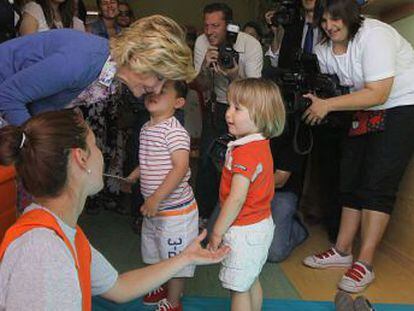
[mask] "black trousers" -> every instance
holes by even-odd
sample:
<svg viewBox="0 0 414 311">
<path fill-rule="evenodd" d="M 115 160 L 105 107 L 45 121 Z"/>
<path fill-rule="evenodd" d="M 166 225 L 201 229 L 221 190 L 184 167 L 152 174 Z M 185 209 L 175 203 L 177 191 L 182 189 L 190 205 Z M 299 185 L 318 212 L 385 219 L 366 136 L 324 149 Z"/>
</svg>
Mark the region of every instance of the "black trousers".
<svg viewBox="0 0 414 311">
<path fill-rule="evenodd" d="M 220 181 L 220 173 L 212 161 L 208 153 L 208 151 L 211 145 L 216 138 L 227 133 L 228 129 L 225 119 L 225 115 L 228 105 L 221 103 L 216 103 L 213 111 L 210 109 L 206 109 L 203 113 L 202 133 L 200 143 L 200 155 L 198 163 L 198 169 L 195 193 L 197 202 L 199 209 L 199 213 L 200 217 L 207 218 L 210 216 L 218 200 L 219 187 Z"/>
</svg>

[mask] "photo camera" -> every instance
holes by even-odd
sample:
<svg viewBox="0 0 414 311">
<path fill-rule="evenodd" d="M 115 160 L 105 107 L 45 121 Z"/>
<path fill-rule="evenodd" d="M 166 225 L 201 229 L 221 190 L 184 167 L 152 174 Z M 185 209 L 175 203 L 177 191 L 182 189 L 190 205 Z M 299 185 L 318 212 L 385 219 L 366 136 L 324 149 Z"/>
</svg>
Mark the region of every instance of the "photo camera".
<svg viewBox="0 0 414 311">
<path fill-rule="evenodd" d="M 300 1 L 296 0 L 280 0 L 276 2 L 276 11 L 271 20 L 271 25 L 276 27 L 281 26 L 286 26 L 294 24 L 298 20 L 300 19 Z"/>
<path fill-rule="evenodd" d="M 240 31 L 240 27 L 235 24 L 229 23 L 227 26 L 226 39 L 224 43 L 220 46 L 218 50 L 219 54 L 218 59 L 219 66 L 225 69 L 230 69 L 234 67 L 234 62 L 238 63 L 239 57 L 239 53 L 234 50 L 234 44 L 236 43 L 239 31 Z"/>
</svg>

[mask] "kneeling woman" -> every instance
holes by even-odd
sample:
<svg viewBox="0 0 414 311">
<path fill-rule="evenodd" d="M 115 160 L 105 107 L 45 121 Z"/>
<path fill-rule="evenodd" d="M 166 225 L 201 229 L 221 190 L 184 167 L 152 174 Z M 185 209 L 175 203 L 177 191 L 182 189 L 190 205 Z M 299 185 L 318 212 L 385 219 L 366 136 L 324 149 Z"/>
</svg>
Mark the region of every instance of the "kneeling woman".
<svg viewBox="0 0 414 311">
<path fill-rule="evenodd" d="M 95 142 L 95 136 L 81 116 L 75 109 L 40 114 L 26 121 L 21 127 L 9 126 L 0 129 L 0 165 L 15 164 L 18 173 L 25 187 L 35 198 L 35 203 L 26 208 L 24 213 L 8 231 L 0 247 L 0 310 L 23 310 L 28 308 L 32 310 L 91 310 L 91 295 L 99 295 L 118 303 L 129 301 L 159 286 L 187 265 L 219 262 L 229 250 L 226 246 L 213 253 L 200 247 L 200 241 L 205 237 L 205 233 L 198 238 L 180 255 L 152 266 L 135 270 L 119 275 L 109 262 L 95 249 L 91 246 L 82 231 L 77 225 L 78 219 L 83 210 L 86 198 L 100 191 L 103 186 L 103 160 L 101 152 Z"/>
</svg>

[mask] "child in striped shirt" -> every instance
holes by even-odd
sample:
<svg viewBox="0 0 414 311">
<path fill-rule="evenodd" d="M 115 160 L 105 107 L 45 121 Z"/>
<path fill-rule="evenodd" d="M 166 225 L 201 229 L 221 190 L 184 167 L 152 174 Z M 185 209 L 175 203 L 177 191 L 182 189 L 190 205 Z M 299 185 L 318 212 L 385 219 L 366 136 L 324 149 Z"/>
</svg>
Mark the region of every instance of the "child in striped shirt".
<svg viewBox="0 0 414 311">
<path fill-rule="evenodd" d="M 198 211 L 193 192 L 189 184 L 190 173 L 189 164 L 190 138 L 188 133 L 174 116 L 175 110 L 184 107 L 187 90 L 187 83 L 180 81 L 166 81 L 160 94 L 149 94 L 145 100 L 145 105 L 150 114 L 150 120 L 143 127 L 140 133 L 139 166 L 126 178 L 132 183 L 140 179 L 141 189 L 145 202 L 140 209 L 144 217 L 141 236 L 141 251 L 144 263 L 153 264 L 179 254 L 198 234 Z M 184 288 L 184 279 L 194 275 L 195 266 L 189 266 L 179 272 L 168 282 L 166 287 L 162 287 L 144 297 L 144 304 L 158 304 L 157 310 L 183 310 L 180 301 Z"/>
</svg>

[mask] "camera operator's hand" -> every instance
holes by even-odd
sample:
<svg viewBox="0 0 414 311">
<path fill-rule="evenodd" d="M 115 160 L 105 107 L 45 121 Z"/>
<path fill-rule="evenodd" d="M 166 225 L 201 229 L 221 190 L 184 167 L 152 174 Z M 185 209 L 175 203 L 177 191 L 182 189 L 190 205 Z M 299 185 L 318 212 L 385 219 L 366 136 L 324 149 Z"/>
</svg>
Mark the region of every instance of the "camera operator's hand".
<svg viewBox="0 0 414 311">
<path fill-rule="evenodd" d="M 271 43 L 271 48 L 274 53 L 278 52 L 284 35 L 284 29 L 282 25 L 276 26 L 272 21 L 273 16 L 276 12 L 276 10 L 271 10 L 265 13 L 265 19 L 266 23 L 271 31 L 273 35 L 273 39 Z"/>
<path fill-rule="evenodd" d="M 215 65 L 217 64 L 219 55 L 218 48 L 216 47 L 209 47 L 206 52 L 204 60 L 202 65 L 203 69 L 208 69 L 212 68 L 216 71 Z"/>
<path fill-rule="evenodd" d="M 314 126 L 312 125 L 320 124 L 321 122 L 329 112 L 329 106 L 326 100 L 317 97 L 317 96 L 310 94 L 307 94 L 302 96 L 309 99 L 313 102 L 312 103 L 304 113 L 302 116 L 302 120 L 303 120 L 308 124 Z"/>
<path fill-rule="evenodd" d="M 217 63 L 215 64 L 216 72 L 220 73 L 227 77 L 231 82 L 239 77 L 239 66 L 236 60 L 236 59 L 233 58 L 233 67 L 228 69 L 223 68 Z"/>
</svg>

